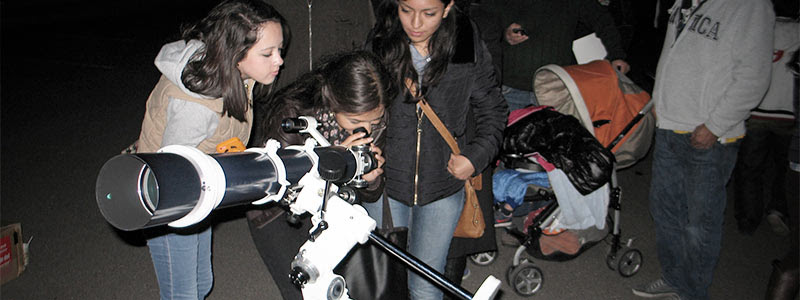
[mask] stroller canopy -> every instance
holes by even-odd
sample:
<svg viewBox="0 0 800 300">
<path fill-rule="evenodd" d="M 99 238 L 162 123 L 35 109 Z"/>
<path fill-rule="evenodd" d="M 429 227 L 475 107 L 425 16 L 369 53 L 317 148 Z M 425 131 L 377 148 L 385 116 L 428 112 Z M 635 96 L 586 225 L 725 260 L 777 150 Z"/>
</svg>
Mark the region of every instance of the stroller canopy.
<svg viewBox="0 0 800 300">
<path fill-rule="evenodd" d="M 537 70 L 534 77 L 533 87 L 539 104 L 554 107 L 558 112 L 574 116 L 590 131 L 601 144 L 608 146 L 650 101 L 650 95 L 622 74 L 618 74 L 607 60 L 597 60 L 586 64 L 563 67 L 555 65 L 546 65 Z M 624 168 L 632 165 L 647 153 L 652 139 L 655 121 L 653 115 L 648 111 L 644 118 L 635 125 L 612 150 L 617 162 L 617 168 Z"/>
</svg>

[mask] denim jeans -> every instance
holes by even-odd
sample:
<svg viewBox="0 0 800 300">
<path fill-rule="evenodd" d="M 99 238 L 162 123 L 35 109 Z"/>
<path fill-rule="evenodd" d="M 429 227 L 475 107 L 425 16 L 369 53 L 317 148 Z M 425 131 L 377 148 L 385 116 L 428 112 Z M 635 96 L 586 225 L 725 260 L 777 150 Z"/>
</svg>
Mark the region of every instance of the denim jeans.
<svg viewBox="0 0 800 300">
<path fill-rule="evenodd" d="M 679 134 L 669 130 L 657 129 L 652 168 L 652 178 L 650 190 L 650 211 L 655 223 L 657 252 L 662 269 L 662 276 L 670 285 L 678 289 L 680 295 L 685 299 L 709 299 L 707 294 L 720 253 L 724 214 L 726 203 L 726 185 L 735 164 L 739 142 L 724 144 L 717 142 L 709 149 L 694 149 L 690 143 L 690 134 Z"/>
<path fill-rule="evenodd" d="M 389 197 L 389 201 L 394 227 L 409 227 L 408 252 L 426 264 L 440 273 L 444 273 L 447 256 L 451 240 L 464 203 L 464 190 L 462 189 L 454 194 L 422 206 L 416 206 L 410 207 Z M 408 270 L 408 286 L 410 294 L 410 299 L 417 300 L 442 299 L 443 293 L 439 288 L 413 271 Z M 381 227 L 383 201 L 381 199 L 373 203 L 362 203 L 370 215 Z"/>
<path fill-rule="evenodd" d="M 539 106 L 536 96 L 534 92 L 530 91 L 522 90 L 503 85 L 502 88 L 502 93 L 509 107 L 509 111 L 514 111 L 514 110 L 523 108 L 531 105 L 535 106 Z"/>
<path fill-rule="evenodd" d="M 203 300 L 212 288 L 213 280 L 211 261 L 211 226 L 198 232 L 188 234 L 170 233 L 148 239 L 147 243 L 155 269 L 160 291 L 161 300 L 174 300 L 178 299 L 187 300 Z"/>
</svg>

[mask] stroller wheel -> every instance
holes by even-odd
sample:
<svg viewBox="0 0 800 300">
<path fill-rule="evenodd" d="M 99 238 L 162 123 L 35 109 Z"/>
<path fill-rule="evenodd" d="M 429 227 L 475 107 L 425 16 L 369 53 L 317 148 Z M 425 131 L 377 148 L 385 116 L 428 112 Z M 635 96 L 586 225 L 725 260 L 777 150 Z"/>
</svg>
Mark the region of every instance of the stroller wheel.
<svg viewBox="0 0 800 300">
<path fill-rule="evenodd" d="M 487 251 L 489 252 L 484 252 L 471 255 L 469 257 L 472 262 L 478 265 L 484 266 L 492 263 L 496 257 L 497 253 L 496 251 Z"/>
<path fill-rule="evenodd" d="M 641 252 L 636 249 L 631 249 L 624 252 L 620 257 L 617 267 L 619 274 L 623 277 L 630 277 L 636 274 L 640 269 L 643 261 Z"/>
<path fill-rule="evenodd" d="M 608 253 L 606 257 L 606 262 L 607 266 L 610 270 L 614 271 L 617 269 L 617 265 L 618 261 L 617 259 L 618 257 L 616 253 Z"/>
<path fill-rule="evenodd" d="M 526 264 L 528 264 L 532 265 L 534 264 L 527 259 L 523 259 L 516 265 L 512 265 L 508 267 L 506 274 L 506 279 L 508 282 L 512 282 L 513 280 L 512 274 L 515 269 L 519 266 Z"/>
<path fill-rule="evenodd" d="M 530 263 L 523 263 L 511 271 L 509 275 L 509 283 L 517 294 L 524 296 L 530 296 L 537 292 L 542 286 L 544 278 L 541 270 L 537 267 Z"/>
</svg>

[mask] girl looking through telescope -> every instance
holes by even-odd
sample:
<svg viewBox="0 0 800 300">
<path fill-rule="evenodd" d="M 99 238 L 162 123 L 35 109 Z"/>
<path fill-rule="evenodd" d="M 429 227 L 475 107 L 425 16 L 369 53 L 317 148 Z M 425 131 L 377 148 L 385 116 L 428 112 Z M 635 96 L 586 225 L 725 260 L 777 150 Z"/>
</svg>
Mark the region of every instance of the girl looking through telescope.
<svg viewBox="0 0 800 300">
<path fill-rule="evenodd" d="M 378 164 L 377 168 L 361 177 L 368 182 L 368 186 L 357 190 L 357 200 L 364 202 L 373 202 L 379 199 L 383 191 L 383 159 L 381 147 L 384 139 L 383 131 L 386 123 L 385 109 L 396 95 L 396 91 L 389 82 L 389 75 L 376 56 L 364 50 L 337 54 L 327 58 L 314 70 L 299 77 L 296 82 L 284 88 L 260 105 L 263 123 L 255 124 L 253 145 L 264 145 L 268 139 L 277 139 L 283 146 L 303 144 L 306 137 L 296 133 L 286 133 L 281 128 L 282 119 L 301 116 L 313 116 L 320 124 L 319 132 L 332 144 L 349 147 L 369 144 Z M 288 275 L 291 271 L 291 263 L 299 248 L 308 238 L 308 233 L 311 226 L 310 218 L 301 219 L 297 227 L 285 221 L 286 211 L 281 207 L 276 205 L 266 209 L 248 211 L 247 217 L 253 241 L 284 299 L 302 299 L 301 290 L 293 285 Z M 352 133 L 356 128 L 367 128 L 367 133 Z"/>
</svg>

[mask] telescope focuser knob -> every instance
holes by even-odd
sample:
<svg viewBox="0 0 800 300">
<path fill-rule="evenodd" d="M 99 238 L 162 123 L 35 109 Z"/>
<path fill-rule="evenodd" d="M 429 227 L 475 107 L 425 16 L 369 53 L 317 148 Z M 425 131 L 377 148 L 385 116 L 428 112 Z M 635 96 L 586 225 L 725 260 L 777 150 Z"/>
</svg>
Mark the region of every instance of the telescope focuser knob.
<svg viewBox="0 0 800 300">
<path fill-rule="evenodd" d="M 289 276 L 293 284 L 299 288 L 302 288 L 308 281 L 310 277 L 309 276 L 301 267 L 297 266 L 292 269 L 292 271 Z"/>
<path fill-rule="evenodd" d="M 357 202 L 357 195 L 356 191 L 353 187 L 349 186 L 343 186 L 339 188 L 338 192 L 338 196 L 343 200 L 349 203 L 350 204 L 360 204 L 358 203 Z"/>
<path fill-rule="evenodd" d="M 286 215 L 286 221 L 292 225 L 296 225 L 300 224 L 300 217 L 290 212 L 289 211 Z"/>
</svg>

